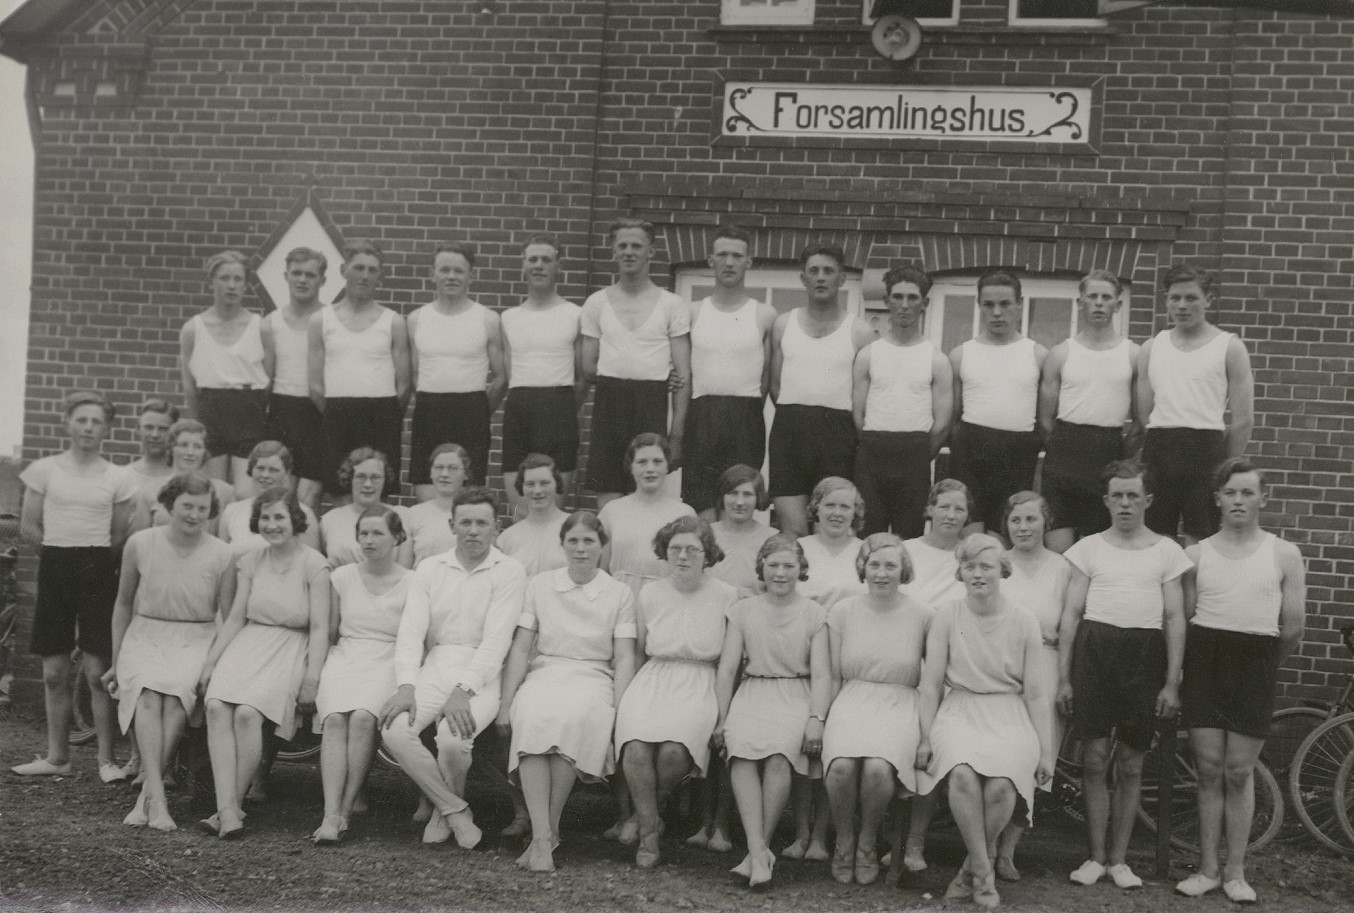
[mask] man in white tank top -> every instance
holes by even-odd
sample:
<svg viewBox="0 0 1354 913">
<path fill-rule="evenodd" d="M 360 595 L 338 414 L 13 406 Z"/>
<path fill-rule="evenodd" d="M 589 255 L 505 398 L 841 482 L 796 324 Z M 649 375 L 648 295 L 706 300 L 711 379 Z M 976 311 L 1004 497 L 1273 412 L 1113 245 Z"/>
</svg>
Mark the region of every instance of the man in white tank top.
<svg viewBox="0 0 1354 913">
<path fill-rule="evenodd" d="M 433 301 L 420 307 L 408 319 L 410 362 L 416 392 L 412 421 L 409 476 L 417 501 L 426 501 L 436 496 L 430 473 L 430 456 L 439 445 L 457 443 L 469 453 L 468 484 L 484 484 L 488 471 L 491 417 L 501 403 L 507 388 L 499 314 L 469 297 L 475 273 L 476 250 L 465 241 L 439 244 L 432 257 L 432 276 L 438 294 Z"/>
<path fill-rule="evenodd" d="M 1078 538 L 1105 530 L 1110 524 L 1100 477 L 1103 467 L 1136 449 L 1136 425 L 1127 429 L 1130 444 L 1125 448 L 1126 424 L 1133 421 L 1132 403 L 1138 346 L 1120 335 L 1114 319 L 1121 308 L 1123 285 L 1117 276 L 1105 270 L 1092 270 L 1079 283 L 1077 335 L 1054 346 L 1043 364 L 1038 418 L 1047 445 L 1040 486 L 1052 517 L 1045 539 L 1047 547 L 1061 554 Z"/>
<path fill-rule="evenodd" d="M 322 414 L 309 397 L 309 326 L 312 316 L 324 306 L 319 298 L 327 270 L 327 256 L 308 247 L 297 247 L 288 252 L 285 262 L 285 275 L 289 296 L 288 302 L 269 315 L 276 353 L 274 381 L 269 404 L 268 438 L 282 443 L 292 453 L 298 500 L 317 511 L 323 489 L 324 462 Z"/>
<path fill-rule="evenodd" d="M 584 303 L 581 319 L 583 373 L 596 386 L 590 432 L 587 486 L 596 493 L 599 507 L 633 489 L 633 479 L 624 458 L 632 439 L 642 433 L 656 433 L 668 437 L 674 469 L 680 463 L 686 415 L 690 399 L 690 319 L 686 303 L 678 295 L 654 285 L 649 273 L 655 231 L 651 222 L 623 217 L 610 225 L 609 236 L 618 275 L 616 283 L 591 295 Z M 668 415 L 671 376 L 671 420 Z"/>
<path fill-rule="evenodd" d="M 271 329 L 257 313 L 244 307 L 249 271 L 247 257 L 238 251 L 226 250 L 211 257 L 207 264 L 208 285 L 213 295 L 213 305 L 183 324 L 180 334 L 180 364 L 186 407 L 206 427 L 209 458 L 204 468 L 211 477 L 230 481 L 243 498 L 253 494 L 252 480 L 247 477 L 247 457 L 266 431 L 268 393 L 274 371 L 274 349 Z"/>
<path fill-rule="evenodd" d="M 780 315 L 773 326 L 770 395 L 777 405 L 768 445 L 771 493 L 780 530 L 801 537 L 809 533 L 808 498 L 818 482 L 831 475 L 850 479 L 854 471 L 857 437 L 852 412 L 852 370 L 857 352 L 875 338 L 871 325 L 851 311 L 839 294 L 845 281 L 845 252 L 829 244 L 811 244 L 800 254 L 801 278 L 807 292 L 807 305 Z"/>
<path fill-rule="evenodd" d="M 859 435 L 854 480 L 866 504 L 864 535 L 890 531 L 909 540 L 925 533 L 925 512 L 931 481 L 931 464 L 946 440 L 953 412 L 953 372 L 948 358 L 925 336 L 924 321 L 932 280 L 925 271 L 910 266 L 890 269 L 882 279 L 889 316 L 889 331 L 860 351 L 855 360 L 853 379 L 853 416 Z"/>
<path fill-rule="evenodd" d="M 955 348 L 950 354 L 954 375 L 954 404 L 955 426 L 951 436 L 951 477 L 967 484 L 974 502 L 972 520 L 988 531 L 999 531 L 1007 499 L 1015 492 L 1031 489 L 1042 441 L 1036 421 L 1040 372 L 1048 350 L 1022 334 L 1023 295 L 1020 281 L 1013 271 L 998 268 L 985 271 L 976 282 L 980 327 L 977 337 Z"/>
<path fill-rule="evenodd" d="M 1182 579 L 1193 566 L 1176 541 L 1148 530 L 1143 518 L 1153 496 L 1150 479 L 1141 464 L 1131 460 L 1113 462 L 1104 469 L 1105 502 L 1113 520 L 1109 529 L 1077 541 L 1065 555 L 1073 570 L 1058 631 L 1060 678 L 1057 702 L 1062 714 L 1071 716 L 1071 734 L 1085 745 L 1083 785 L 1090 857 L 1069 876 L 1072 882 L 1088 886 L 1108 875 L 1121 890 L 1143 886 L 1125 861 L 1140 800 L 1143 758 L 1151 746 L 1159 720 L 1176 716 L 1185 644 Z M 1115 770 L 1113 793 L 1107 779 L 1112 756 Z"/>
<path fill-rule="evenodd" d="M 1254 815 L 1253 775 L 1273 714 L 1278 670 L 1300 645 L 1305 623 L 1305 570 L 1299 548 L 1261 529 L 1260 521 L 1267 490 L 1264 474 L 1245 457 L 1226 459 L 1215 475 L 1215 500 L 1221 511 L 1220 531 L 1186 550 L 1196 567 L 1184 580 L 1184 609 L 1191 622 L 1187 639 L 1182 692 L 1182 725 L 1187 728 L 1197 768 L 1201 855 L 1198 872 L 1176 885 L 1179 893 L 1196 897 L 1220 887 L 1233 902 L 1254 902 L 1257 896 L 1244 877 L 1245 852 Z M 1223 837 L 1228 847 L 1225 867 L 1220 865 Z"/>
<path fill-rule="evenodd" d="M 1161 496 L 1148 512 L 1147 525 L 1163 535 L 1180 536 L 1187 545 L 1216 532 L 1218 521 L 1211 488 L 1212 473 L 1223 459 L 1244 454 L 1254 426 L 1253 375 L 1249 355 L 1241 340 L 1208 322 L 1208 309 L 1216 302 L 1216 277 L 1211 273 L 1188 266 L 1173 266 L 1163 280 L 1166 308 L 1174 325 L 1141 346 L 1137 380 L 1137 406 L 1147 433 L 1142 456 L 1161 486 Z"/>
<path fill-rule="evenodd" d="M 744 277 L 753 264 L 750 233 L 739 226 L 725 225 L 716 230 L 708 261 L 714 273 L 715 287 L 712 295 L 691 305 L 692 399 L 687 415 L 685 439 L 686 456 L 682 471 L 682 500 L 713 522 L 719 502 L 718 479 L 729 467 L 740 464 L 760 469 L 765 458 L 766 436 L 764 405 L 769 383 L 771 332 L 777 315 L 772 305 L 748 296 Z"/>
<path fill-rule="evenodd" d="M 373 241 L 355 240 L 346 245 L 341 270 L 345 283 L 344 296 L 327 309 L 321 309 L 312 316 L 309 328 L 309 382 L 311 399 L 323 414 L 323 428 L 326 459 L 324 485 L 339 503 L 346 503 L 352 496 L 338 484 L 337 470 L 350 452 L 360 447 L 370 447 L 384 454 L 393 468 L 384 495 L 388 497 L 397 493 L 404 413 L 412 393 L 408 334 L 404 318 L 374 300 L 383 274 L 383 252 Z"/>
<path fill-rule="evenodd" d="M 587 383 L 580 368 L 582 341 L 580 333 L 581 307 L 558 294 L 561 249 L 558 240 L 547 234 L 530 235 L 522 249 L 522 269 L 529 291 L 521 304 L 502 313 L 502 323 L 508 393 L 503 415 L 502 472 L 512 514 L 521 498 L 515 486 L 521 463 L 533 452 L 551 456 L 564 484 L 558 496 L 564 497 L 572 490 L 579 446 L 578 411 L 586 395 Z"/>
</svg>

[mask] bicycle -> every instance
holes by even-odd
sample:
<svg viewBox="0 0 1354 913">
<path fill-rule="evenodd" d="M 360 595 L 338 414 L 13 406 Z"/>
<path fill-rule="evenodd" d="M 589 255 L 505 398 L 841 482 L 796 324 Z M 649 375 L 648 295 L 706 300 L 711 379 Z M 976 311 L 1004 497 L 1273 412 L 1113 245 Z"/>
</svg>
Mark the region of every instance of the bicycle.
<svg viewBox="0 0 1354 913">
<path fill-rule="evenodd" d="M 1338 699 L 1331 704 L 1311 703 L 1280 709 L 1274 712 L 1262 756 L 1282 782 L 1286 782 L 1297 750 L 1310 733 L 1327 720 L 1345 713 L 1354 712 L 1354 674 L 1350 674 Z M 1347 649 L 1354 655 L 1354 624 L 1341 627 L 1341 638 Z"/>
<path fill-rule="evenodd" d="M 1334 806 L 1338 822 L 1348 842 L 1354 846 L 1354 752 L 1350 752 L 1345 759 L 1338 774 L 1334 799 Z"/>
<path fill-rule="evenodd" d="M 1323 712 L 1314 708 L 1288 708 L 1292 710 L 1306 710 L 1308 720 L 1313 712 L 1321 715 L 1321 721 L 1303 738 L 1293 756 L 1288 773 L 1291 800 L 1298 818 L 1310 834 L 1327 848 L 1345 854 L 1354 854 L 1354 836 L 1346 834 L 1337 813 L 1336 792 L 1341 783 L 1340 773 L 1347 756 L 1354 752 L 1354 709 L 1349 702 L 1354 689 L 1354 675 L 1349 675 L 1339 701 Z M 1342 627 L 1341 634 L 1345 645 L 1354 655 L 1354 625 Z"/>
</svg>

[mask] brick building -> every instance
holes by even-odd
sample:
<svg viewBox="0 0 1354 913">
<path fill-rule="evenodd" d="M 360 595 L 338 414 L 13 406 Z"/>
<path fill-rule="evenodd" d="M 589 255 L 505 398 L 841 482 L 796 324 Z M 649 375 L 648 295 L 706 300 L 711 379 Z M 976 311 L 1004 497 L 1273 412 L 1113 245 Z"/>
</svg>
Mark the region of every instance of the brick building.
<svg viewBox="0 0 1354 913">
<path fill-rule="evenodd" d="M 98 385 L 128 405 L 152 394 L 177 395 L 176 340 L 180 323 L 208 303 L 201 265 L 222 247 L 246 250 L 262 268 L 254 292 L 265 310 L 278 250 L 307 225 L 332 241 L 373 236 L 388 250 L 386 301 L 406 313 L 432 296 L 425 263 L 435 241 L 469 237 L 482 251 L 475 295 L 490 306 L 509 306 L 522 294 L 516 247 L 530 231 L 552 231 L 565 243 L 565 294 L 577 300 L 611 280 L 603 226 L 618 213 L 640 214 L 659 225 L 657 274 L 685 295 L 700 292 L 707 239 L 716 223 L 730 219 L 754 229 L 758 270 L 749 279 L 782 308 L 795 303 L 794 252 L 811 237 L 840 241 L 856 274 L 849 300 L 868 308 L 871 276 L 900 261 L 919 262 L 937 275 L 930 331 L 946 348 L 971 334 L 976 272 L 992 263 L 1019 267 L 1027 280 L 1029 334 L 1049 343 L 1070 333 L 1075 279 L 1089 268 L 1108 268 L 1130 283 L 1124 328 L 1138 341 L 1167 325 L 1154 289 L 1168 264 L 1185 260 L 1220 271 L 1223 289 L 1215 320 L 1247 341 L 1257 373 L 1257 425 L 1252 449 L 1274 475 L 1266 524 L 1300 544 L 1310 569 L 1308 641 L 1282 674 L 1287 701 L 1314 696 L 1351 665 L 1338 643 L 1338 625 L 1354 618 L 1354 274 L 1354 4 L 1274 4 L 1310 14 L 1243 7 L 1032 0 L 918 0 L 922 42 L 910 61 L 887 60 L 872 47 L 868 0 L 256 0 L 31 0 L 0 27 L 0 52 L 26 64 L 38 161 L 25 456 L 32 459 L 60 447 L 59 400 L 74 388 Z M 121 419 L 110 449 L 131 454 L 131 421 Z"/>
</svg>

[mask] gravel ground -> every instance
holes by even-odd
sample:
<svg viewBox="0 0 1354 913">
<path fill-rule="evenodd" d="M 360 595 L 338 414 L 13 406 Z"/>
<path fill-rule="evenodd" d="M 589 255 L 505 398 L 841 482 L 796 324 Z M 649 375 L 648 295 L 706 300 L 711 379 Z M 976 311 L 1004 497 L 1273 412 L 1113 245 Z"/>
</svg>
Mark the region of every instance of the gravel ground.
<svg viewBox="0 0 1354 913">
<path fill-rule="evenodd" d="M 257 911 L 587 910 L 840 911 L 971 909 L 971 904 L 942 904 L 944 889 L 963 855 L 956 833 L 935 834 L 928 849 L 931 869 L 899 886 L 842 887 L 830 879 L 825 864 L 780 862 L 771 886 L 753 893 L 725 870 L 738 860 L 687 848 L 675 836 L 664 841 L 664 863 L 650 873 L 634 869 L 624 848 L 595 839 L 609 812 L 604 794 L 584 792 L 569 806 L 558 871 L 548 876 L 529 875 L 513 866 L 521 844 L 487 835 L 480 851 L 420 845 L 420 828 L 408 822 L 415 794 L 398 773 L 378 767 L 370 786 L 372 812 L 355 822 L 349 838 L 337 848 L 314 848 L 307 836 L 319 823 L 321 799 L 318 771 L 312 763 L 276 764 L 269 803 L 250 809 L 246 834 L 236 841 L 219 841 L 194 826 L 202 813 L 182 790 L 171 795 L 171 809 L 182 830 L 168 835 L 120 824 L 135 797 L 130 788 L 99 783 L 92 745 L 74 749 L 75 774 L 62 780 L 26 780 L 8 773 L 8 765 L 27 759 L 43 741 L 39 722 L 0 718 L 3 771 L 0 775 L 0 911 L 52 910 Z M 1171 887 L 1193 861 L 1179 858 L 1169 880 L 1149 879 L 1143 891 L 1122 892 L 1107 884 L 1082 889 L 1066 883 L 1066 873 L 1081 860 L 1079 828 L 1060 814 L 1049 814 L 1028 836 L 1019 862 L 1026 877 L 1018 885 L 1002 886 L 1005 910 L 1122 913 L 1226 910 L 1232 906 L 1220 897 L 1193 901 L 1171 895 Z M 1251 861 L 1250 878 L 1267 910 L 1282 913 L 1332 913 L 1354 909 L 1354 866 L 1300 839 L 1278 843 Z M 506 810 L 488 796 L 473 796 L 481 823 L 502 827 Z M 1130 862 L 1146 878 L 1152 871 L 1151 846 L 1145 839 Z"/>
</svg>

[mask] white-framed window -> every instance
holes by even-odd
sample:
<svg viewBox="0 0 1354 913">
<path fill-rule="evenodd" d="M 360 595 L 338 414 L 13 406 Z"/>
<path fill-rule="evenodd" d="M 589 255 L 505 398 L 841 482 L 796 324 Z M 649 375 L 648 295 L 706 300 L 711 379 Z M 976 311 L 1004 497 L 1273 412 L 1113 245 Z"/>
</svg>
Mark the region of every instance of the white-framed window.
<svg viewBox="0 0 1354 913">
<path fill-rule="evenodd" d="M 721 0 L 720 25 L 804 26 L 814 24 L 815 0 Z"/>
<path fill-rule="evenodd" d="M 1106 22 L 1100 15 L 1100 0 L 1009 0 L 1008 22 L 1014 26 L 1093 27 L 1105 26 Z"/>
<path fill-rule="evenodd" d="M 745 275 L 745 286 L 749 296 L 772 304 L 779 314 L 807 304 L 807 294 L 797 268 L 778 269 L 751 269 Z M 680 270 L 677 276 L 676 293 L 688 301 L 698 301 L 712 294 L 715 287 L 714 273 L 707 265 Z M 839 300 L 848 305 L 852 312 L 865 318 L 860 275 L 849 273 L 839 295 Z"/>
<path fill-rule="evenodd" d="M 1024 334 L 1050 349 L 1078 331 L 1078 279 L 1022 276 L 1020 280 L 1024 297 L 1021 329 Z M 946 353 L 975 336 L 980 328 L 976 293 L 977 275 L 940 277 L 936 279 L 930 292 L 925 327 L 928 338 Z M 1118 332 L 1126 336 L 1129 323 L 1129 292 L 1126 288 L 1122 296 L 1123 304 L 1116 316 Z"/>
<path fill-rule="evenodd" d="M 923 28 L 953 26 L 959 23 L 961 0 L 915 0 L 909 7 L 907 15 L 917 21 Z M 877 18 L 871 14 L 876 0 L 862 0 L 862 22 L 866 25 L 873 25 Z"/>
</svg>

